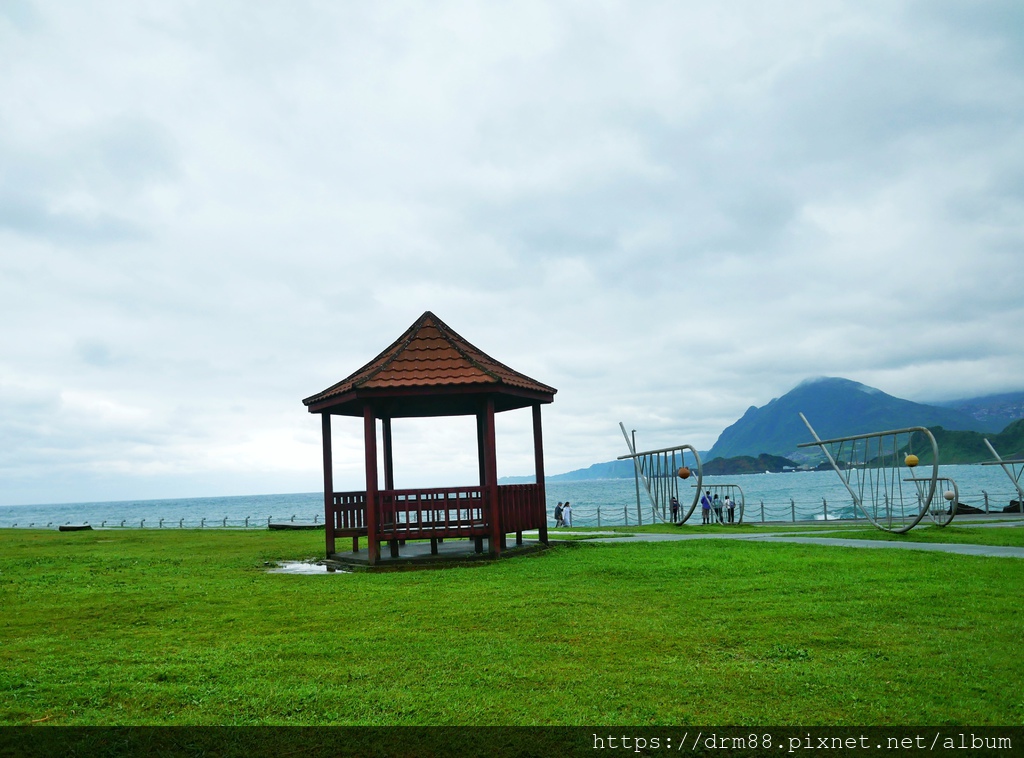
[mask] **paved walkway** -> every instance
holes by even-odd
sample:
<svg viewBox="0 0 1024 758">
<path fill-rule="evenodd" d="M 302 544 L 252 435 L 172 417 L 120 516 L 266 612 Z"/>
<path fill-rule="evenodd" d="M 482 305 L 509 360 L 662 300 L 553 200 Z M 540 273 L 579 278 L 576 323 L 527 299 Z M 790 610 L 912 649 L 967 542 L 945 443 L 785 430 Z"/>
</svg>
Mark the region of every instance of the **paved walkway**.
<svg viewBox="0 0 1024 758">
<path fill-rule="evenodd" d="M 1024 558 L 1024 547 L 997 546 L 953 543 L 900 542 L 885 540 L 854 539 L 819 537 L 773 536 L 760 539 L 760 541 L 826 545 L 844 547 L 867 548 L 888 548 L 942 552 L 969 555 Z"/>
<path fill-rule="evenodd" d="M 700 539 L 724 539 L 821 545 L 871 549 L 893 549 L 918 550 L 969 555 L 1024 558 L 1024 547 L 993 546 L 972 544 L 911 542 L 882 540 L 837 538 L 799 535 L 791 533 L 767 532 L 763 533 L 712 534 L 648 534 L 642 533 L 625 536 L 593 539 L 586 541 L 610 543 L 682 541 Z M 559 532 L 551 530 L 548 536 L 557 541 Z M 589 534 L 579 532 L 575 534 Z"/>
<path fill-rule="evenodd" d="M 969 544 L 933 543 L 841 538 L 824 536 L 840 530 L 845 526 L 841 524 L 835 529 L 827 527 L 780 531 L 772 531 L 771 525 L 758 532 L 712 533 L 694 530 L 683 533 L 659 533 L 575 532 L 570 529 L 549 529 L 549 539 L 554 542 L 569 535 L 592 537 L 586 542 L 618 543 L 641 542 L 674 542 L 692 540 L 742 540 L 760 542 L 777 542 L 871 549 L 893 549 L 918 550 L 984 556 L 1024 558 L 1024 547 L 1010 547 Z M 484 553 L 476 553 L 474 540 L 450 539 L 438 544 L 438 555 L 433 555 L 427 542 L 411 542 L 402 546 L 398 558 L 392 557 L 387 546 L 382 550 L 376 568 L 385 570 L 408 564 L 444 564 L 453 562 L 490 560 L 484 539 Z M 361 551 L 353 554 L 342 549 L 328 561 L 319 561 L 315 572 L 326 571 L 325 564 L 357 570 L 368 568 L 368 552 L 363 539 Z M 536 538 L 536 532 L 530 532 L 521 546 L 516 546 L 511 539 L 503 553 L 507 555 L 523 554 L 542 549 Z M 1013 523 L 991 524 L 969 524 L 973 526 L 1024 526 L 1024 520 Z M 297 573 L 295 567 L 281 567 L 276 570 L 282 573 Z"/>
</svg>

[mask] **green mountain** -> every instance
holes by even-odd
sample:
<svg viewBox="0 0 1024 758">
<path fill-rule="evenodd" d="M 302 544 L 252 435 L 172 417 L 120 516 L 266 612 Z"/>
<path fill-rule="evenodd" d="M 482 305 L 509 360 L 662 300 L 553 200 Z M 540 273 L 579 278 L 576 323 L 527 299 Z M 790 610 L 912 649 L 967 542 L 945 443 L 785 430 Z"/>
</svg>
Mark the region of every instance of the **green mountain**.
<svg viewBox="0 0 1024 758">
<path fill-rule="evenodd" d="M 929 428 L 938 445 L 940 463 L 977 463 L 994 461 L 992 454 L 984 443 L 984 439 L 988 439 L 1003 460 L 1007 460 L 1024 458 L 1024 418 L 1010 424 L 1001 433 L 990 434 L 967 431 L 950 431 L 939 427 Z M 932 464 L 932 457 L 930 447 L 925 441 L 921 433 L 916 433 L 909 446 L 917 453 L 922 464 Z"/>
<path fill-rule="evenodd" d="M 820 378 L 803 382 L 791 391 L 759 408 L 753 406 L 736 422 L 724 430 L 708 454 L 708 461 L 718 457 L 754 456 L 764 453 L 783 456 L 797 460 L 814 460 L 815 452 L 803 452 L 796 446 L 813 439 L 799 415 L 802 411 L 822 439 L 915 426 L 933 427 L 940 426 L 948 430 L 992 433 L 1000 431 L 1004 424 L 992 419 L 978 419 L 960 410 L 916 403 L 891 396 L 877 389 L 843 378 Z"/>
<path fill-rule="evenodd" d="M 600 479 L 614 479 L 627 478 L 632 479 L 634 475 L 634 465 L 632 460 L 617 460 L 594 464 L 585 469 L 580 469 L 560 474 L 545 476 L 545 482 L 572 481 L 580 481 Z M 500 483 L 511 484 L 531 483 L 535 482 L 535 476 L 507 476 L 500 479 Z"/>
</svg>

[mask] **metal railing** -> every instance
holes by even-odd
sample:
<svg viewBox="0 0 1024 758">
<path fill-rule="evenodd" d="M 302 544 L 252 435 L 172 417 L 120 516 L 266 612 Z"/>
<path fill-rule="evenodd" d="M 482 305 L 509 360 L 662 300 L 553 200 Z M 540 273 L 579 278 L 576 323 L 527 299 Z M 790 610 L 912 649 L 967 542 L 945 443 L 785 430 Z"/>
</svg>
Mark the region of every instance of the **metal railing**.
<svg viewBox="0 0 1024 758">
<path fill-rule="evenodd" d="M 8 524 L 9 528 L 25 528 L 56 529 L 62 526 L 74 525 L 79 526 L 86 525 L 98 529 L 201 529 L 216 528 L 239 529 L 266 529 L 272 523 L 323 524 L 322 514 L 315 514 L 310 517 L 300 517 L 298 513 L 275 520 L 273 515 L 266 516 L 238 518 L 221 517 L 217 518 L 203 517 L 197 518 L 182 518 L 104 519 L 98 522 L 80 521 L 15 522 Z"/>
<path fill-rule="evenodd" d="M 789 523 L 835 521 L 866 521 L 850 498 L 790 498 L 781 499 L 747 498 L 743 514 L 743 523 Z M 270 523 L 323 524 L 323 513 L 306 513 L 237 517 L 220 516 L 179 518 L 148 516 L 144 518 L 108 518 L 90 523 L 95 528 L 121 529 L 266 529 Z M 612 504 L 589 502 L 577 498 L 573 503 L 573 526 L 608 526 L 637 525 L 635 503 Z M 975 513 L 1006 518 L 1022 518 L 1020 511 L 1005 510 L 1019 500 L 1016 491 L 990 491 L 982 489 L 978 494 L 959 494 L 957 516 Z M 65 518 L 61 520 L 35 521 L 19 520 L 0 524 L 4 528 L 56 529 L 62 525 L 80 525 L 89 523 L 80 520 L 70 521 Z M 553 503 L 549 503 L 547 510 L 548 526 L 553 527 Z M 691 517 L 687 523 L 699 526 L 700 522 Z"/>
<path fill-rule="evenodd" d="M 853 522 L 868 523 L 851 498 L 844 499 L 834 498 L 797 499 L 792 497 L 781 500 L 747 499 L 743 514 L 743 523 L 790 523 Z M 630 513 L 632 504 L 614 505 L 586 503 L 578 500 L 573 503 L 573 527 L 584 527 L 636 526 L 638 522 L 635 513 Z M 958 506 L 957 516 L 975 514 L 1013 518 L 1024 518 L 1019 511 L 1004 510 L 1012 502 L 1016 502 L 1016 493 L 992 493 L 982 490 L 980 494 L 972 496 L 961 495 L 957 498 Z M 701 521 L 691 517 L 686 524 L 700 527 Z M 553 528 L 555 523 L 549 507 L 549 528 Z M 648 518 L 643 523 L 650 523 Z"/>
</svg>

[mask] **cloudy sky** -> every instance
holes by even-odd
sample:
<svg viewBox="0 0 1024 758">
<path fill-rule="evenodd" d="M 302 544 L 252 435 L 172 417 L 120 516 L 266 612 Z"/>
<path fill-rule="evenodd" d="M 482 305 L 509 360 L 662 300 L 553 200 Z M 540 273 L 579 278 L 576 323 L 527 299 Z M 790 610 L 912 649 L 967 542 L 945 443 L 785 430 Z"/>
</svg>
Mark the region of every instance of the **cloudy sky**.
<svg viewBox="0 0 1024 758">
<path fill-rule="evenodd" d="M 0 504 L 317 491 L 321 486 L 319 422 L 300 402 L 356 370 L 429 309 L 490 355 L 560 391 L 544 412 L 547 471 L 557 474 L 625 453 L 618 422 L 635 429 L 642 449 L 686 443 L 704 450 L 751 405 L 763 405 L 809 376 L 843 376 L 919 402 L 1024 389 L 1024 357 L 1019 336 L 1024 304 L 1024 5 L 1018 2 L 877 1 L 677 2 L 91 2 L 0 0 Z M 472 483 L 475 435 L 469 419 L 395 422 L 398 486 Z M 499 416 L 499 474 L 532 472 L 529 411 Z M 361 486 L 361 428 L 339 418 L 334 436 L 338 488 Z"/>
</svg>

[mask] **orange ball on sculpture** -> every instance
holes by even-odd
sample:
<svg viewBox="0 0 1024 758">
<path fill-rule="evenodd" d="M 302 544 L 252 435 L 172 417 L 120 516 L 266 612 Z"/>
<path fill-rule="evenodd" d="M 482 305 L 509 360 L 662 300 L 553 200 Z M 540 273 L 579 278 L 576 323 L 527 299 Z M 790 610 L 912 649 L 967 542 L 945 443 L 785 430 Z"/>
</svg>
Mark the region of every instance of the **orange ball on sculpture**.
<svg viewBox="0 0 1024 758">
<path fill-rule="evenodd" d="M 691 475 L 691 471 L 688 467 L 684 466 L 678 469 L 677 474 L 681 479 L 687 479 Z"/>
</svg>

